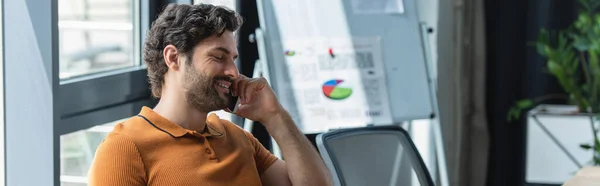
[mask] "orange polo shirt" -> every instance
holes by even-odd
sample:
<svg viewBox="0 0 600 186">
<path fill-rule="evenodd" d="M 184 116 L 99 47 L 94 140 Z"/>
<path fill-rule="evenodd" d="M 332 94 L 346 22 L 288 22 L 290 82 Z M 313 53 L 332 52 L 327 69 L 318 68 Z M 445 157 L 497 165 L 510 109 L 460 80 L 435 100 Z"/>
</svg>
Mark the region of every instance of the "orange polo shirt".
<svg viewBox="0 0 600 186">
<path fill-rule="evenodd" d="M 103 185 L 118 186 L 140 186 L 144 185 L 165 186 L 209 185 L 213 186 L 228 185 L 243 185 L 248 186 L 261 185 L 260 174 L 278 159 L 267 150 L 249 133 L 228 121 L 219 119 L 215 114 L 208 115 L 206 130 L 202 133 L 185 129 L 161 116 L 148 107 L 144 107 L 139 115 L 115 126 L 98 148 L 93 162 L 89 172 L 89 182 L 91 186 Z"/>
</svg>

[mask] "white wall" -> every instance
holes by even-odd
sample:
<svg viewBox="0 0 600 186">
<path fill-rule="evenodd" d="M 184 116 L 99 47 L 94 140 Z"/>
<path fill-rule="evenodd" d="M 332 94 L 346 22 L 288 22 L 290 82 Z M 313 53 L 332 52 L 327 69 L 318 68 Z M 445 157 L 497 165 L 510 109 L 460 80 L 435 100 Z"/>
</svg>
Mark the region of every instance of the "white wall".
<svg viewBox="0 0 600 186">
<path fill-rule="evenodd" d="M 57 63 L 53 63 L 57 58 L 52 50 L 53 38 L 52 25 L 56 23 L 52 15 L 52 7 L 56 1 L 41 1 L 29 0 L 23 1 L 5 0 L 3 6 L 7 9 L 3 9 L 4 20 L 3 24 L 4 42 L 4 62 L 5 132 L 6 184 L 12 186 L 33 186 L 58 185 L 58 169 L 56 165 L 58 160 L 58 139 L 54 133 L 54 124 L 57 120 L 55 101 L 58 83 Z"/>
<path fill-rule="evenodd" d="M 0 186 L 5 186 L 5 145 L 4 147 L 5 141 L 5 136 L 4 127 L 5 129 L 4 109 L 5 105 L 4 104 L 4 73 L 3 75 L 4 69 L 4 65 L 3 44 L 2 46 L 3 40 L 3 27 L 0 27 L 0 88 L 0 143 Z M 3 25 L 2 19 L 3 13 L 3 3 L 0 3 L 0 25 Z"/>
</svg>

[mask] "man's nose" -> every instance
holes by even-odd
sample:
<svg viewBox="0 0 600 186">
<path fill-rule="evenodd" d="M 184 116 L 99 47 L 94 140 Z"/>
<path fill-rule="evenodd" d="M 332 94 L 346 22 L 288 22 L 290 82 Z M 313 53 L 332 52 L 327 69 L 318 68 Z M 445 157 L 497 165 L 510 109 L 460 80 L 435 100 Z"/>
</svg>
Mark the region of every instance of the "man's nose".
<svg viewBox="0 0 600 186">
<path fill-rule="evenodd" d="M 226 67 L 225 71 L 225 75 L 226 75 L 234 79 L 238 78 L 239 74 L 239 72 L 235 64 L 236 63 L 229 63 Z"/>
</svg>

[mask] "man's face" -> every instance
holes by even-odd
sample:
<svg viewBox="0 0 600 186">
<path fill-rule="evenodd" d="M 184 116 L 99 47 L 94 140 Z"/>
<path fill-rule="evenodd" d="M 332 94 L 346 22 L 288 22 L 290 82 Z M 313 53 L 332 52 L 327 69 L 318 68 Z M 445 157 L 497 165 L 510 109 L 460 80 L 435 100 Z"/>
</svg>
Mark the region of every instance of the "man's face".
<svg viewBox="0 0 600 186">
<path fill-rule="evenodd" d="M 186 59 L 184 66 L 183 85 L 186 91 L 185 94 L 188 103 L 200 111 L 204 112 L 208 112 L 222 109 L 226 107 L 228 103 L 229 87 L 232 83 L 232 79 L 238 78 L 238 72 L 234 62 L 238 55 L 236 41 L 232 32 L 226 31 L 220 36 L 212 36 L 200 42 L 195 48 L 193 52 L 193 56 Z"/>
</svg>

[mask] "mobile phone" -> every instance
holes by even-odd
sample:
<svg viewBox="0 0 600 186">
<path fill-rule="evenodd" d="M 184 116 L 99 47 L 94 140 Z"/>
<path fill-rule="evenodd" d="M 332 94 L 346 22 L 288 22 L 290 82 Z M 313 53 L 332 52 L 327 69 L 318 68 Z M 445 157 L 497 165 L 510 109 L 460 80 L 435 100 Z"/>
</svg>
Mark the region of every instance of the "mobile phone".
<svg viewBox="0 0 600 186">
<path fill-rule="evenodd" d="M 230 86 L 229 91 L 230 89 L 228 96 L 228 106 L 227 108 L 232 112 L 234 112 L 235 111 L 236 107 L 238 104 L 238 96 L 232 96 L 233 92 L 232 87 L 234 86 Z"/>
</svg>

